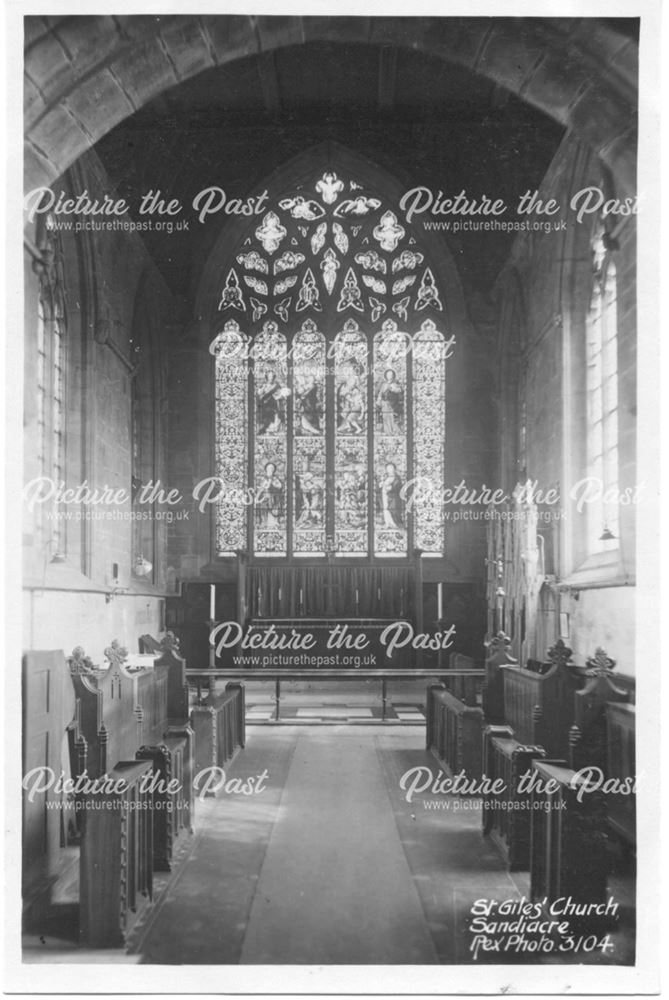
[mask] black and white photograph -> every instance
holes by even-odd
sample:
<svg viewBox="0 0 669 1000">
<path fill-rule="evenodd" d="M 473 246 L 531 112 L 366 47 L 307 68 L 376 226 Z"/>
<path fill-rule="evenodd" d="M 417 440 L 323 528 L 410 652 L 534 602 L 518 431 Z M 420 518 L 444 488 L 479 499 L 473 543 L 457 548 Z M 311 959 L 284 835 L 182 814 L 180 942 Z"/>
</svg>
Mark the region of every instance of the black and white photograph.
<svg viewBox="0 0 669 1000">
<path fill-rule="evenodd" d="M 8 735 L 8 893 L 15 907 L 6 960 L 14 992 L 453 993 L 637 993 L 657 990 L 659 814 L 659 399 L 659 4 L 536 6 L 331 7 L 139 7 L 10 4 L 10 169 L 22 179 L 9 197 L 7 379 Z"/>
</svg>

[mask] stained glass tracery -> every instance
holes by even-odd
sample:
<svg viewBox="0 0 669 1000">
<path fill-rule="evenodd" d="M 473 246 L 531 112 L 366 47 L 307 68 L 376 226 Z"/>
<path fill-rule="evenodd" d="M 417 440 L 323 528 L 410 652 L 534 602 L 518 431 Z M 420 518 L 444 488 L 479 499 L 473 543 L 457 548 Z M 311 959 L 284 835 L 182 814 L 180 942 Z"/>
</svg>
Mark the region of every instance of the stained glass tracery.
<svg viewBox="0 0 669 1000">
<path fill-rule="evenodd" d="M 412 248 L 416 241 L 394 210 L 352 178 L 347 181 L 333 171 L 326 171 L 313 182 L 286 193 L 251 229 L 251 233 L 225 276 L 218 311 L 236 310 L 251 317 L 252 324 L 260 323 L 267 314 L 288 323 L 305 309 L 321 310 L 330 296 L 339 312 L 394 314 L 404 321 L 428 309 L 443 312 L 443 300 L 431 267 L 427 265 L 425 254 Z M 268 276 L 283 275 L 282 281 L 267 281 Z M 392 274 L 393 281 L 382 278 Z"/>
<path fill-rule="evenodd" d="M 428 552 L 443 552 L 444 532 L 439 496 L 444 474 L 445 404 L 445 341 L 430 315 L 443 322 L 444 300 L 430 262 L 392 209 L 360 184 L 327 170 L 314 183 L 286 193 L 252 228 L 222 277 L 218 312 L 228 319 L 216 341 L 216 474 L 253 500 L 243 503 L 229 497 L 219 502 L 216 539 L 219 555 L 249 547 L 259 556 L 320 556 L 333 549 L 340 556 L 406 556 L 413 546 Z M 409 481 L 422 478 L 435 485 L 433 491 L 411 491 Z M 230 358 L 235 337 L 253 349 Z M 248 336 L 241 332 L 237 320 L 246 325 Z"/>
</svg>

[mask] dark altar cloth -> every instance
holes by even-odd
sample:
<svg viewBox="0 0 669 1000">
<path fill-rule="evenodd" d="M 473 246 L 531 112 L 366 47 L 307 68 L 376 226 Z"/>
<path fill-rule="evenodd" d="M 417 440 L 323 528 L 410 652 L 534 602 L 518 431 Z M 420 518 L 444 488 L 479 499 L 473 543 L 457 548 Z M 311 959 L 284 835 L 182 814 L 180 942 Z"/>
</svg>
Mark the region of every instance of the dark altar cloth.
<svg viewBox="0 0 669 1000">
<path fill-rule="evenodd" d="M 245 611 L 247 619 L 283 619 L 304 616 L 314 619 L 321 618 L 412 619 L 414 614 L 415 573 L 412 567 L 383 566 L 369 567 L 327 565 L 323 566 L 270 566 L 249 566 L 245 581 Z"/>
</svg>

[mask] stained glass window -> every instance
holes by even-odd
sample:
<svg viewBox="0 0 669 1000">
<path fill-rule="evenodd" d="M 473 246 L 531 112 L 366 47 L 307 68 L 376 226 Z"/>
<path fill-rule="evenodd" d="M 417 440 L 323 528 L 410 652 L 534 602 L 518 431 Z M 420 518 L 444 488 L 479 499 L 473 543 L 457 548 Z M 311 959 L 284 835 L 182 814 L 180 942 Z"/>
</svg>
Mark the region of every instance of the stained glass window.
<svg viewBox="0 0 669 1000">
<path fill-rule="evenodd" d="M 252 224 L 223 273 L 215 310 L 224 325 L 210 348 L 216 357 L 216 466 L 223 488 L 218 502 L 216 546 L 219 556 L 246 549 L 261 557 L 369 556 L 404 558 L 415 546 L 431 554 L 444 551 L 442 505 L 446 409 L 445 374 L 444 300 L 437 278 L 439 272 L 408 226 L 367 185 L 326 170 L 311 183 L 289 191 Z M 410 480 L 427 478 L 434 488 L 415 492 Z"/>
</svg>

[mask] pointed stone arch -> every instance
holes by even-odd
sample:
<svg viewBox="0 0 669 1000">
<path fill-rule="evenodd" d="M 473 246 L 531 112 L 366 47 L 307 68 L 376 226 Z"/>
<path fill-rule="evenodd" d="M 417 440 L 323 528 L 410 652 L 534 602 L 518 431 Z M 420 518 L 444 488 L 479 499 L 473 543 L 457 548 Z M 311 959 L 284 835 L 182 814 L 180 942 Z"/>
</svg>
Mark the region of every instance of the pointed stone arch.
<svg viewBox="0 0 669 1000">
<path fill-rule="evenodd" d="M 600 20 L 591 18 L 417 18 L 367 17 L 143 16 L 29 17 L 25 19 L 25 120 L 26 130 L 25 163 L 27 189 L 51 183 L 104 134 L 161 93 L 206 70 L 245 57 L 318 41 L 403 48 L 421 51 L 465 67 L 495 82 L 575 133 L 610 167 L 624 192 L 633 190 L 635 173 L 638 44 Z"/>
</svg>

